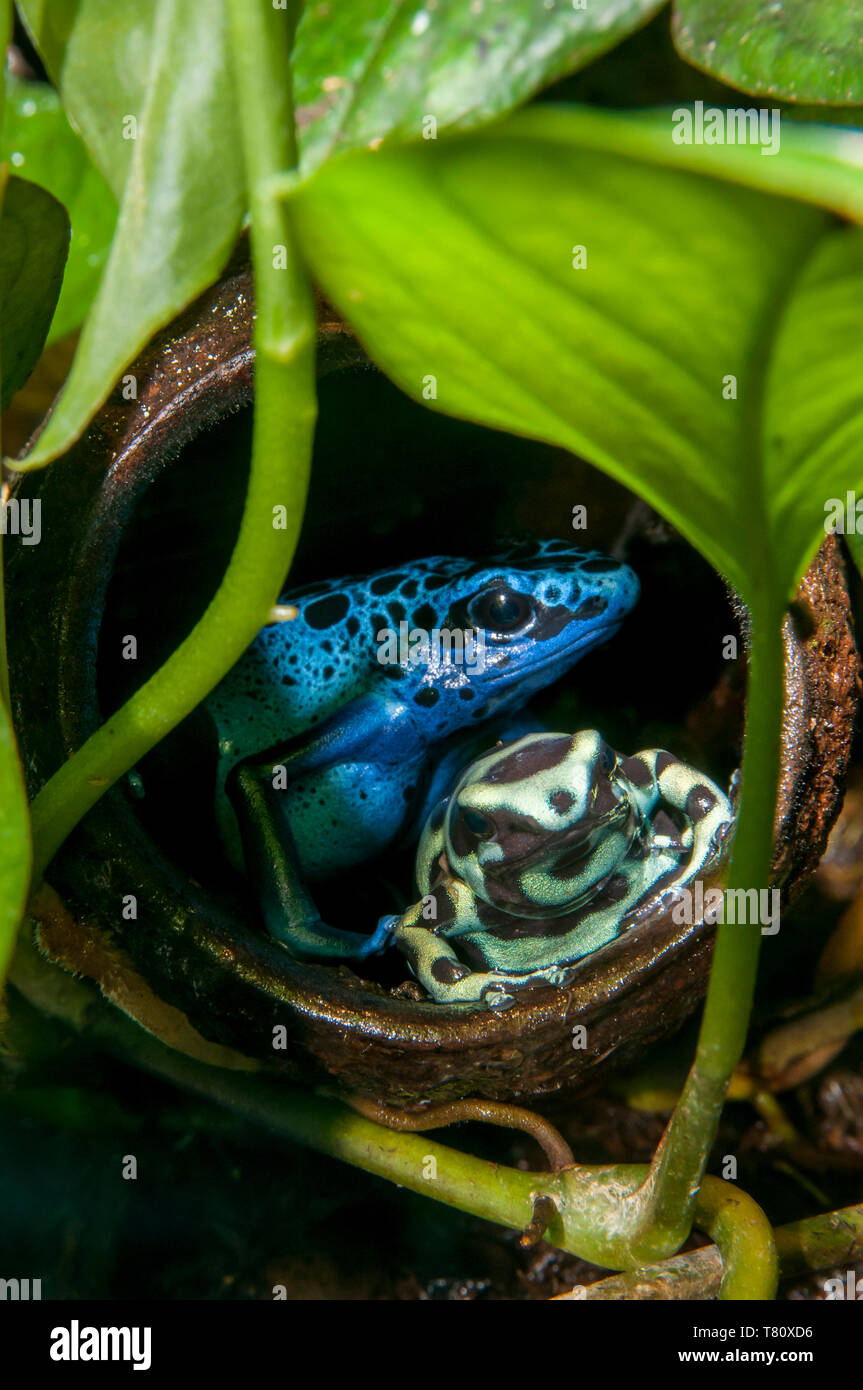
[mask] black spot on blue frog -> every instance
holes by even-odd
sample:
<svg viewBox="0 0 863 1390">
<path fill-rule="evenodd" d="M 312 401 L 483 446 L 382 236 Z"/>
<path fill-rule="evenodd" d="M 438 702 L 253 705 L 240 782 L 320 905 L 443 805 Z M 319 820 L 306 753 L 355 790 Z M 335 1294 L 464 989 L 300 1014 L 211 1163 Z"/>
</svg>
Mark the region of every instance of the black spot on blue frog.
<svg viewBox="0 0 863 1390">
<path fill-rule="evenodd" d="M 645 907 L 670 901 L 717 862 L 733 829 L 732 802 L 716 784 L 666 751 L 655 749 L 622 758 L 593 729 L 574 734 L 534 733 L 498 747 L 468 766 L 450 794 L 429 817 L 418 847 L 416 873 L 421 899 L 399 918 L 383 917 L 379 930 L 389 929 L 416 977 L 437 1003 L 504 1007 L 513 1002 L 515 991 L 532 985 L 565 985 L 576 962 L 609 942 L 639 919 Z"/>
<path fill-rule="evenodd" d="M 219 732 L 217 819 L 230 856 L 239 864 L 241 842 L 247 871 L 257 886 L 268 931 L 300 957 L 315 959 L 361 958 L 385 947 L 385 930 L 366 937 L 324 925 L 305 886 L 364 862 L 419 831 L 453 764 L 465 762 L 463 748 L 480 730 L 519 711 L 536 691 L 557 679 L 589 651 L 613 636 L 638 597 L 638 579 L 625 563 L 557 541 L 536 541 L 511 547 L 482 561 L 436 555 L 372 574 L 318 584 L 284 594 L 280 602 L 297 606 L 298 617 L 266 627 L 206 702 Z"/>
</svg>

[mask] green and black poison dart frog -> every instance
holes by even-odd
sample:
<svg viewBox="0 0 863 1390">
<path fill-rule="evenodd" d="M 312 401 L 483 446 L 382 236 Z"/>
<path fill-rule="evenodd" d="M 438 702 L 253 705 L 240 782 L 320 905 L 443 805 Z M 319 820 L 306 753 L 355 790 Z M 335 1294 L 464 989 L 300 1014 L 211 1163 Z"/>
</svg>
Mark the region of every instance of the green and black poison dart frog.
<svg viewBox="0 0 863 1390">
<path fill-rule="evenodd" d="M 422 899 L 400 917 L 381 918 L 421 984 L 440 1003 L 512 1004 L 514 990 L 532 985 L 566 983 L 574 963 L 626 930 L 639 903 L 674 893 L 714 864 L 733 825 L 732 803 L 716 785 L 663 750 L 648 750 L 625 758 L 609 747 L 595 730 L 573 734 L 534 733 L 498 748 L 469 765 L 451 795 L 429 817 L 417 852 L 417 883 Z"/>
<path fill-rule="evenodd" d="M 567 671 L 580 657 L 613 635 L 638 598 L 638 580 L 627 564 L 553 539 L 514 546 L 483 561 L 445 557 L 421 559 L 368 576 L 319 584 L 285 594 L 280 602 L 297 605 L 299 617 L 264 629 L 244 656 L 206 700 L 220 738 L 216 812 L 225 843 L 238 861 L 236 835 L 226 791 L 239 823 L 247 872 L 256 884 L 268 930 L 297 955 L 317 959 L 361 958 L 387 945 L 386 931 L 367 937 L 325 926 L 303 885 L 364 862 L 412 832 L 417 837 L 442 780 L 431 773 L 456 753 L 452 740 L 472 729 L 474 754 L 478 727 L 522 708 L 531 695 Z M 467 660 L 467 647 L 414 640 L 414 635 L 469 631 L 483 635 L 482 660 Z M 393 646 L 387 634 L 407 635 L 393 659 L 381 659 Z"/>
</svg>

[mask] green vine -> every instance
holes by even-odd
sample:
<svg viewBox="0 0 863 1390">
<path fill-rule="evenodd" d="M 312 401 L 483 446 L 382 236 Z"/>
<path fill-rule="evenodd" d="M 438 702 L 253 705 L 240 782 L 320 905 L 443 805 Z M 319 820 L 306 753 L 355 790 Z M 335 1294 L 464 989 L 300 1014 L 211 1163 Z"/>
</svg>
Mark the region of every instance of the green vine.
<svg viewBox="0 0 863 1390">
<path fill-rule="evenodd" d="M 650 1250 L 673 1254 L 688 1234 L 697 1193 L 719 1121 L 731 1076 L 743 1054 L 754 992 L 761 937 L 761 925 L 722 922 L 718 927 L 708 990 L 694 1063 L 654 1162 L 655 1183 L 646 1202 L 634 1248 L 655 1259 Z M 780 737 L 784 684 L 784 652 L 780 616 L 769 611 L 752 615 L 747 692 L 747 723 L 741 774 L 741 792 L 732 860 L 726 887 L 730 890 L 768 885 L 772 858 L 775 797 L 780 767 Z M 765 1259 L 770 1244 L 766 1231 Z"/>
<path fill-rule="evenodd" d="M 296 163 L 289 56 L 297 12 L 275 11 L 267 0 L 232 0 L 236 78 L 242 114 L 256 294 L 254 429 L 250 477 L 238 539 L 221 585 L 200 621 L 163 666 L 52 776 L 33 801 L 31 811 L 34 842 L 33 887 L 37 887 L 51 858 L 80 819 L 124 773 L 187 715 L 225 675 L 267 621 L 291 563 L 303 515 L 316 414 L 314 367 L 315 321 L 310 287 L 296 254 L 289 217 L 282 203 L 267 192 L 267 182 Z"/>
</svg>

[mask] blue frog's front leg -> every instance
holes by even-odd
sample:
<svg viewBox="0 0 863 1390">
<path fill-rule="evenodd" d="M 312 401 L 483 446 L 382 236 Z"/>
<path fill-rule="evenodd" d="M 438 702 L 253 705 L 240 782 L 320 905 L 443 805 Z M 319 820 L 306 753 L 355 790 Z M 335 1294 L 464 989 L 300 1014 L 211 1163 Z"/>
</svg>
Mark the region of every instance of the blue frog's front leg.
<svg viewBox="0 0 863 1390">
<path fill-rule="evenodd" d="M 355 700 L 317 729 L 257 757 L 245 759 L 232 770 L 226 786 L 239 825 L 246 870 L 256 887 L 267 931 L 300 958 L 320 960 L 360 960 L 382 952 L 391 942 L 392 932 L 383 922 L 367 937 L 325 924 L 307 888 L 291 820 L 293 787 L 299 778 L 332 765 L 345 769 L 364 769 L 364 760 L 379 751 L 375 734 L 385 717 L 390 737 L 387 750 L 394 776 L 403 780 L 405 762 L 416 761 L 416 732 L 409 714 L 397 702 L 369 696 Z M 376 764 L 376 776 L 386 782 L 386 765 Z"/>
</svg>

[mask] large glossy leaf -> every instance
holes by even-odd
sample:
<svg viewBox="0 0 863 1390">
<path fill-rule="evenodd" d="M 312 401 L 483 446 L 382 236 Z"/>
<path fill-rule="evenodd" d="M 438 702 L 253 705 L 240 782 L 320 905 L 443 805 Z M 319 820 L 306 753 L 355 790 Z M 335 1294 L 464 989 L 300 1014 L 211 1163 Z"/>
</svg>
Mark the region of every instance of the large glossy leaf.
<svg viewBox="0 0 863 1390">
<path fill-rule="evenodd" d="M 105 0 L 80 0 L 74 7 L 65 0 L 25 0 L 24 15 L 59 87 L 67 112 L 121 201 L 117 229 L 100 288 L 81 340 L 65 390 L 28 463 L 34 467 L 62 452 L 84 427 L 125 368 L 152 335 L 216 278 L 235 244 L 244 214 L 243 180 L 223 4 L 191 5 L 182 0 L 152 0 L 142 5 Z"/>
<path fill-rule="evenodd" d="M 580 9 L 567 0 L 479 0 L 352 0 L 338 4 L 307 3 L 298 29 L 295 53 L 295 92 L 304 166 L 314 166 L 331 153 L 392 138 L 413 139 L 422 135 L 424 118 L 433 117 L 438 131 L 475 126 L 512 108 L 544 85 L 583 66 L 619 42 L 661 8 L 663 0 L 595 0 Z"/>
<path fill-rule="evenodd" d="M 750 600 L 765 584 L 786 593 L 823 531 L 825 496 L 863 476 L 863 423 L 858 408 L 863 296 L 852 297 L 857 240 L 850 233 L 835 234 L 825 213 L 801 203 L 581 144 L 578 113 L 534 110 L 487 132 L 440 146 L 350 156 L 323 169 L 296 198 L 296 218 L 302 244 L 326 291 L 355 326 L 374 359 L 409 393 L 443 411 L 568 446 L 648 497 Z M 794 396 L 802 416 L 807 364 L 832 387 L 799 444 L 780 426 Z M 780 156 L 761 160 L 762 180 L 775 179 Z M 831 307 L 818 308 L 826 284 L 834 285 Z"/>
<path fill-rule="evenodd" d="M 13 395 L 29 376 L 43 347 L 59 293 L 69 241 L 69 224 L 64 208 L 45 190 L 22 179 L 11 177 L 6 184 L 0 221 L 0 371 L 3 377 L 0 404 L 4 410 Z"/>
<path fill-rule="evenodd" d="M 124 368 L 153 333 L 175 315 L 219 273 L 238 233 L 245 205 L 223 2 L 191 6 L 184 0 L 21 0 L 20 9 L 73 122 L 121 203 L 117 232 L 104 277 L 63 395 L 27 464 L 37 467 L 64 450 L 83 429 Z M 420 133 L 424 116 L 433 116 L 439 129 L 483 121 L 523 99 L 539 86 L 604 51 L 655 12 L 662 0 L 609 0 L 601 6 L 524 5 L 523 0 L 496 0 L 489 6 L 446 0 L 424 6 L 413 0 L 352 0 L 351 5 L 307 5 L 297 44 L 295 88 L 304 163 L 309 167 L 335 149 Z M 123 139 L 131 116 L 138 121 L 137 140 Z"/>
<path fill-rule="evenodd" d="M 49 344 L 80 326 L 94 298 L 107 257 L 117 215 L 116 200 L 89 157 L 80 137 L 71 129 L 56 91 L 46 83 L 22 81 L 9 76 L 7 80 L 7 99 L 2 138 L 2 156 L 20 176 L 47 189 L 66 207 L 71 223 L 71 242 L 61 292 L 48 335 Z"/>
<path fill-rule="evenodd" d="M 836 520 L 831 502 L 842 502 L 841 527 L 848 529 L 858 524 L 854 506 L 846 508 L 846 491 L 863 487 L 863 230 L 843 227 L 825 238 L 802 270 L 776 332 L 765 396 L 763 436 L 767 517 L 773 553 L 786 571 L 801 569 L 799 556 L 808 554 L 813 544 L 813 524 Z"/>
<path fill-rule="evenodd" d="M 4 979 L 25 905 L 30 875 L 31 852 L 28 810 L 23 778 L 7 709 L 0 698 L 0 983 Z"/>
<path fill-rule="evenodd" d="M 859 0 L 753 0 L 676 0 L 673 31 L 680 55 L 717 78 L 747 92 L 793 101 L 841 104 L 863 104 L 863 66 L 860 41 L 863 34 L 863 3 Z"/>
</svg>

